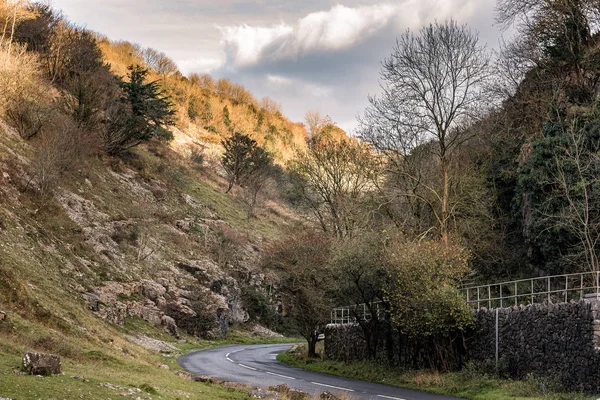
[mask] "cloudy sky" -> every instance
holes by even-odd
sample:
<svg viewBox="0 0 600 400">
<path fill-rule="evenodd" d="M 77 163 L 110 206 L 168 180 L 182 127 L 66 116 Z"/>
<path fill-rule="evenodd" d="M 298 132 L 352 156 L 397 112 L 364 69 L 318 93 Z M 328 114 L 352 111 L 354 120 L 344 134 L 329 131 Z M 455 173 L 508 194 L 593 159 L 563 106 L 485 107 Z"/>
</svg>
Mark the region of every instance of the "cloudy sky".
<svg viewBox="0 0 600 400">
<path fill-rule="evenodd" d="M 71 21 L 102 33 L 114 40 L 123 39 L 163 51 L 176 61 L 183 73 L 207 72 L 217 78 L 225 77 L 248 88 L 258 98 L 268 96 L 282 104 L 284 114 L 295 121 L 302 121 L 306 110 L 316 110 L 329 115 L 339 126 L 351 132 L 356 125 L 356 116 L 367 106 L 367 94 L 378 94 L 378 77 L 381 60 L 390 54 L 396 37 L 408 28 L 416 29 L 427 23 L 452 17 L 462 23 L 467 23 L 480 34 L 480 41 L 497 48 L 500 32 L 493 24 L 494 0 L 203 0 L 53 0 L 53 5 L 64 12 Z"/>
</svg>

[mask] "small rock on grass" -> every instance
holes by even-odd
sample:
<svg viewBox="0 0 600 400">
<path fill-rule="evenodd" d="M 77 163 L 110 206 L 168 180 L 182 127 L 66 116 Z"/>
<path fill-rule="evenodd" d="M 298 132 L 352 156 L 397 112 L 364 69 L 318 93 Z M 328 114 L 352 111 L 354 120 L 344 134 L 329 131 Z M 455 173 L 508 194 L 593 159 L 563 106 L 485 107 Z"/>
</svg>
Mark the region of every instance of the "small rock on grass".
<svg viewBox="0 0 600 400">
<path fill-rule="evenodd" d="M 176 371 L 173 373 L 178 376 L 183 378 L 187 380 L 192 380 L 193 378 L 192 374 L 188 373 L 189 372 L 180 371 Z"/>
<path fill-rule="evenodd" d="M 57 375 L 61 373 L 61 360 L 59 356 L 34 352 L 26 352 L 22 358 L 22 368 L 24 372 L 33 375 L 48 376 L 53 375 Z"/>
</svg>

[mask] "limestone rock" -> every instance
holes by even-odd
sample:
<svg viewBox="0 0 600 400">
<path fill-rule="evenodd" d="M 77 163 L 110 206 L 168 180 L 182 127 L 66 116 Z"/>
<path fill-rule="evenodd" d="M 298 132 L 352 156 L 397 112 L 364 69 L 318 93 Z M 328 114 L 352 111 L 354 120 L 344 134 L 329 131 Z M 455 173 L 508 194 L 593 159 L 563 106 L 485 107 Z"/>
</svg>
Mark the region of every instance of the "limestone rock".
<svg viewBox="0 0 600 400">
<path fill-rule="evenodd" d="M 0 311 L 0 322 L 5 320 L 7 319 L 7 315 L 6 312 Z"/>
<path fill-rule="evenodd" d="M 173 373 L 177 376 L 187 380 L 192 380 L 193 378 L 192 374 L 189 373 L 184 371 L 176 371 Z"/>
<path fill-rule="evenodd" d="M 161 319 L 161 326 L 169 333 L 173 336 L 178 339 L 180 338 L 180 334 L 179 333 L 178 328 L 174 319 L 166 315 L 164 315 Z"/>
<path fill-rule="evenodd" d="M 259 325 L 255 325 L 252 330 L 252 334 L 253 336 L 269 338 L 283 338 L 283 335 L 282 335 L 271 330 L 263 326 Z"/>
<path fill-rule="evenodd" d="M 22 369 L 29 374 L 47 376 L 59 374 L 61 373 L 61 361 L 59 356 L 34 352 L 26 352 L 22 358 Z"/>
<path fill-rule="evenodd" d="M 163 316 L 163 312 L 157 307 L 155 303 L 148 299 L 144 301 L 138 301 L 129 303 L 127 310 L 128 315 L 132 317 L 138 317 L 146 321 L 155 326 L 161 326 L 161 317 Z"/>
<path fill-rule="evenodd" d="M 329 392 L 324 392 L 320 395 L 319 399 L 324 400 L 341 400 L 341 397 L 335 395 Z"/>
<path fill-rule="evenodd" d="M 140 291 L 141 295 L 153 301 L 157 301 L 160 298 L 164 296 L 167 291 L 165 287 L 156 282 L 148 280 L 142 280 L 140 283 Z"/>
</svg>

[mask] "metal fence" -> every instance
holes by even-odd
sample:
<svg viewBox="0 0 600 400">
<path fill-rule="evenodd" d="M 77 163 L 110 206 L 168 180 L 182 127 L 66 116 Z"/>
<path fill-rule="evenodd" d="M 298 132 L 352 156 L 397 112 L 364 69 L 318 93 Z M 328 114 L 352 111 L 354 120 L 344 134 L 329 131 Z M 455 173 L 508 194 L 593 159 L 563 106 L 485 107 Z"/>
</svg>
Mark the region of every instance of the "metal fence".
<svg viewBox="0 0 600 400">
<path fill-rule="evenodd" d="M 386 311 L 382 301 L 374 302 L 369 305 L 365 304 L 361 304 L 352 306 L 346 306 L 334 308 L 331 313 L 331 324 L 344 324 L 357 323 L 357 321 L 369 321 L 374 313 L 379 318 L 383 318 Z"/>
<path fill-rule="evenodd" d="M 485 285 L 467 287 L 460 290 L 467 303 L 474 308 L 478 309 L 484 307 L 491 309 L 534 304 L 562 303 L 572 301 L 589 300 L 600 301 L 600 272 L 586 272 L 584 273 L 558 275 L 510 281 Z M 370 305 L 364 304 L 334 308 L 331 313 L 331 324 L 347 324 L 370 320 L 374 312 L 381 319 L 386 311 L 383 302 L 375 302 Z"/>
<path fill-rule="evenodd" d="M 518 280 L 464 288 L 460 291 L 465 295 L 467 303 L 475 308 L 485 307 L 490 309 L 532 304 L 549 303 L 558 303 L 588 299 L 598 300 L 600 285 L 600 272 L 585 272 L 587 273 L 568 274 Z"/>
</svg>

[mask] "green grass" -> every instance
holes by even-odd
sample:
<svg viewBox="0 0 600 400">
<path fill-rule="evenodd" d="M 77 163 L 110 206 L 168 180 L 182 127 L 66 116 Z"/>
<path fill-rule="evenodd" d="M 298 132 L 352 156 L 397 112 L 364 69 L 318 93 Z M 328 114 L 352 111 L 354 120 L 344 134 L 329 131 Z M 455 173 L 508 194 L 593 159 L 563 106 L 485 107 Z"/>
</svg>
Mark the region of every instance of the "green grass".
<svg viewBox="0 0 600 400">
<path fill-rule="evenodd" d="M 288 365 L 306 370 L 390 385 L 472 400 L 594 400 L 599 396 L 589 396 L 578 393 L 560 393 L 547 390 L 548 382 L 531 377 L 522 381 L 506 380 L 483 374 L 472 365 L 459 372 L 442 374 L 426 371 L 405 371 L 374 362 L 354 362 L 348 363 L 319 359 L 309 359 L 304 351 L 294 353 L 287 352 L 279 355 L 278 360 Z"/>
<path fill-rule="evenodd" d="M 138 392 L 133 398 L 139 397 L 146 398 L 145 394 L 151 394 L 154 399 L 243 399 L 248 397 L 246 393 L 240 390 L 191 381 L 175 375 L 173 370 L 168 371 L 151 365 L 140 365 L 134 360 L 127 361 L 118 366 L 113 366 L 99 361 L 81 364 L 68 361 L 63 364 L 64 375 L 48 377 L 21 376 L 14 373 L 12 369 L 20 363 L 20 357 L 4 356 L 0 353 L 0 396 L 18 399 L 47 399 L 51 398 L 72 399 L 112 399 L 123 398 L 122 394 L 129 389 Z M 84 379 L 75 379 L 80 376 Z M 117 386 L 121 388 L 113 390 Z"/>
<path fill-rule="evenodd" d="M 298 342 L 298 338 L 258 338 L 238 329 L 232 330 L 229 338 L 215 341 L 201 340 L 187 336 L 185 342 L 180 342 L 140 319 L 129 319 L 124 327 L 116 328 L 121 334 L 142 334 L 168 342 L 179 349 L 168 355 L 152 354 L 136 345 L 122 339 L 120 334 L 101 331 L 101 326 L 97 326 L 101 339 L 97 342 L 81 337 L 72 336 L 64 339 L 45 342 L 32 340 L 40 334 L 38 325 L 12 314 L 9 327 L 5 326 L 0 331 L 0 396 L 16 399 L 47 399 L 51 398 L 72 399 L 117 399 L 130 390 L 137 392 L 133 398 L 149 395 L 154 399 L 248 399 L 247 391 L 211 384 L 195 382 L 174 374 L 178 371 L 183 371 L 176 361 L 179 356 L 196 350 L 233 344 L 261 344 Z M 21 361 L 20 356 L 26 350 L 46 350 L 50 352 L 62 354 L 63 375 L 42 378 L 18 374 Z M 44 338 L 57 338 L 60 334 L 53 330 L 47 330 Z M 27 332 L 27 336 L 12 334 L 13 330 Z M 169 370 L 162 369 L 158 365 L 168 365 Z"/>
<path fill-rule="evenodd" d="M 140 147 L 139 168 L 125 163 L 121 168 L 135 168 L 140 174 L 133 180 L 134 188 L 141 186 L 147 189 L 146 195 L 139 195 L 100 159 L 90 159 L 84 169 L 67 173 L 59 183 L 62 188 L 93 203 L 95 208 L 109 217 L 99 223 L 107 226 L 116 221 L 123 222 L 123 240 L 117 241 L 121 263 L 106 261 L 89 242 L 83 226 L 73 220 L 55 198 L 42 200 L 31 190 L 15 191 L 15 202 L 9 197 L 0 197 L 0 310 L 8 312 L 8 319 L 0 322 L 0 396 L 16 399 L 111 399 L 122 398 L 121 392 L 102 385 L 108 383 L 127 389 L 140 389 L 139 395 L 131 397 L 170 399 L 242 399 L 248 397 L 244 391 L 190 381 L 175 374 L 180 368 L 176 362 L 177 356 L 195 350 L 231 344 L 290 343 L 300 339 L 256 338 L 235 328 L 226 340 L 208 341 L 186 336 L 184 343 L 180 343 L 161 330 L 139 319 L 127 318 L 124 326 L 114 326 L 102 320 L 87 309 L 80 292 L 91 291 L 105 281 L 134 282 L 142 278 L 153 278 L 169 270 L 176 261 L 208 257 L 224 266 L 237 249 L 276 235 L 287 222 L 285 218 L 269 214 L 269 218 L 247 219 L 242 204 L 233 197 L 220 191 L 218 179 L 187 168 L 185 160 L 171 153 L 164 161 Z M 64 375 L 44 378 L 16 374 L 24 351 L 37 351 L 61 355 Z M 27 157 L 31 150 L 16 138 L 0 135 L 0 163 L 10 168 L 14 180 L 18 181 L 20 162 L 4 148 L 10 148 Z M 126 339 L 127 335 L 144 335 L 171 343 L 178 349 L 169 356 L 155 355 Z M 143 233 L 159 244 L 156 253 L 164 262 L 138 260 L 135 236 Z M 215 220 L 206 239 L 204 230 L 182 233 L 173 229 L 174 222 L 183 218 Z M 194 208 L 182 200 L 184 194 L 190 195 L 199 206 Z M 147 195 L 162 187 L 164 194 Z M 160 364 L 169 365 L 170 371 L 159 368 Z M 152 178 L 162 184 L 150 184 Z M 92 185 L 84 184 L 86 178 Z"/>
</svg>

